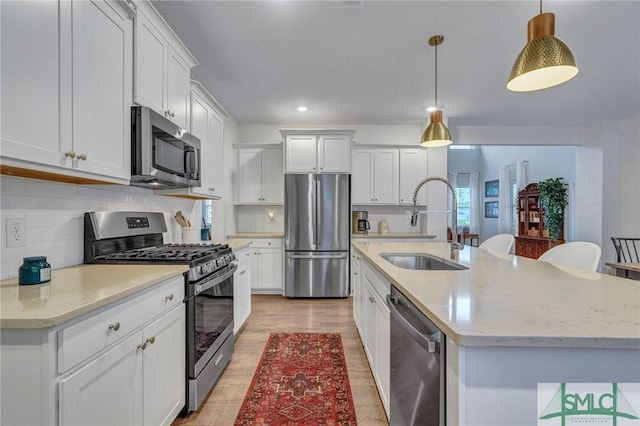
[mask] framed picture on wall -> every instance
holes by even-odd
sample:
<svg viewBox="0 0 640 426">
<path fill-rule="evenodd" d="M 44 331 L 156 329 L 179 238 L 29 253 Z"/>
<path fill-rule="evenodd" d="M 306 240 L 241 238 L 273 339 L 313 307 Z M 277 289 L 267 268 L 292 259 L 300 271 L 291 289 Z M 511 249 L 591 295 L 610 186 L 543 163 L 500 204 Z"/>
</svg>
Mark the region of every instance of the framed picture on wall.
<svg viewBox="0 0 640 426">
<path fill-rule="evenodd" d="M 485 184 L 485 197 L 498 197 L 499 195 L 499 180 L 493 180 L 491 181 L 486 181 Z"/>
<path fill-rule="evenodd" d="M 485 218 L 498 218 L 498 201 L 491 201 L 489 202 L 485 202 Z"/>
</svg>

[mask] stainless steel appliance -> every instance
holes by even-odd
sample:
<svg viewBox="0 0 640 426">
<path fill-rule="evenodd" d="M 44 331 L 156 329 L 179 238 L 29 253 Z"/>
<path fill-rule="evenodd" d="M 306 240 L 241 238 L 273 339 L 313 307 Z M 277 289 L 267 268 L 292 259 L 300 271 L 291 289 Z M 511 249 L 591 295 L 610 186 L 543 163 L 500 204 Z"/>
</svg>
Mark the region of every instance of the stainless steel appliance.
<svg viewBox="0 0 640 426">
<path fill-rule="evenodd" d="M 163 244 L 162 233 L 167 231 L 164 214 L 155 212 L 89 212 L 84 215 L 84 263 L 140 263 L 189 264 L 190 270 L 185 274 L 186 342 L 186 404 L 183 414 L 197 409 L 231 360 L 234 346 L 233 325 L 233 275 L 237 268 L 235 256 L 227 244 Z"/>
<path fill-rule="evenodd" d="M 285 174 L 285 297 L 347 297 L 349 293 L 349 258 L 350 236 L 349 216 L 350 208 L 350 174 Z"/>
<path fill-rule="evenodd" d="M 390 328 L 391 332 L 390 375 L 391 379 L 390 398 L 390 423 L 395 426 L 445 426 L 445 335 L 427 318 L 400 292 L 393 285 L 387 300 L 391 316 Z"/>
<path fill-rule="evenodd" d="M 159 189 L 171 187 L 200 186 L 200 140 L 164 117 L 147 107 L 134 106 L 131 110 L 132 118 L 131 185 Z"/>
<path fill-rule="evenodd" d="M 352 233 L 357 234 L 368 234 L 368 230 L 370 229 L 370 224 L 368 220 L 368 211 L 352 211 Z"/>
</svg>

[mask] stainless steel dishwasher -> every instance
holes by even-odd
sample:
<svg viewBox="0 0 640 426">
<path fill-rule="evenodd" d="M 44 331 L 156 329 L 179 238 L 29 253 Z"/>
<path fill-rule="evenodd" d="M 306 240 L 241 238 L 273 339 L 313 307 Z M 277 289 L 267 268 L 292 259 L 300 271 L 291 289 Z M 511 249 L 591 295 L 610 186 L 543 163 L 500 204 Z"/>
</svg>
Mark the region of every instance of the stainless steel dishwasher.
<svg viewBox="0 0 640 426">
<path fill-rule="evenodd" d="M 445 335 L 402 294 L 392 285 L 390 295 L 386 296 L 391 316 L 390 329 L 391 333 L 390 374 L 391 378 L 390 395 L 390 426 L 445 426 Z"/>
</svg>

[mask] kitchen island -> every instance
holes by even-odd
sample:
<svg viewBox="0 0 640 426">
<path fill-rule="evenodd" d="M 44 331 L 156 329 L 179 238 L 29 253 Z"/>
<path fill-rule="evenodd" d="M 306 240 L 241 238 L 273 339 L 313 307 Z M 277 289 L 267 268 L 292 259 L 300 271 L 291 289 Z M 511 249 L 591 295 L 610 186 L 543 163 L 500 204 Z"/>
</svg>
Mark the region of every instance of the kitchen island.
<svg viewBox="0 0 640 426">
<path fill-rule="evenodd" d="M 363 259 L 381 278 L 397 288 L 415 304 L 419 310 L 440 328 L 446 336 L 446 403 L 447 425 L 501 425 L 510 426 L 535 424 L 550 401 L 537 398 L 537 383 L 566 383 L 619 383 L 640 382 L 640 283 L 598 273 L 561 268 L 531 259 L 491 252 L 467 246 L 459 254 L 458 262 L 470 269 L 451 271 L 421 271 L 398 268 L 381 257 L 380 253 L 399 252 L 429 253 L 447 260 L 449 252 L 448 243 L 401 243 L 355 242 L 353 246 Z"/>
</svg>

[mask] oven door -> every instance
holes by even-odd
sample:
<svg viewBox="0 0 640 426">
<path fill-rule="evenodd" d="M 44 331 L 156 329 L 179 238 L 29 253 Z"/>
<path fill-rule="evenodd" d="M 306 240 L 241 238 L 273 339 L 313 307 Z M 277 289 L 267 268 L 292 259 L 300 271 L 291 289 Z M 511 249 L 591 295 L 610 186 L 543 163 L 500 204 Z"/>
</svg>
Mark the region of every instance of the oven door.
<svg viewBox="0 0 640 426">
<path fill-rule="evenodd" d="M 222 274 L 215 274 L 211 277 L 207 277 L 196 283 L 187 285 L 193 287 L 189 290 L 190 295 L 187 301 L 187 354 L 189 378 L 196 378 L 211 359 L 218 349 L 233 332 L 233 274 L 237 268 L 237 264 L 229 264 Z"/>
</svg>

